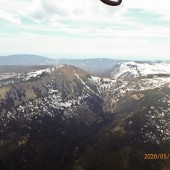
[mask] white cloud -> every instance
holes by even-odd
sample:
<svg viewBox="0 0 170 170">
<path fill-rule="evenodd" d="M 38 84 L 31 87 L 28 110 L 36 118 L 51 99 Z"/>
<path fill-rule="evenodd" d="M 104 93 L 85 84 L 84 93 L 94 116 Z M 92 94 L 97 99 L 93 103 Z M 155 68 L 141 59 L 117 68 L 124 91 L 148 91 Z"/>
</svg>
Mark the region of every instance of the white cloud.
<svg viewBox="0 0 170 170">
<path fill-rule="evenodd" d="M 44 0 L 0 0 L 0 18 L 8 22 L 15 24 L 21 24 L 17 26 L 18 30 L 22 31 L 22 34 L 13 36 L 1 35 L 0 44 L 2 44 L 0 47 L 1 54 L 7 53 L 33 53 L 45 55 L 47 53 L 55 56 L 55 54 L 78 55 L 89 55 L 114 56 L 118 55 L 135 56 L 139 55 L 143 56 L 170 56 L 169 48 L 170 38 L 170 28 L 165 25 L 152 25 L 148 23 L 137 21 L 126 15 L 131 9 L 138 9 L 159 16 L 158 20 L 170 20 L 170 1 L 166 0 L 162 1 L 158 0 L 144 0 L 140 1 L 136 0 L 123 0 L 122 5 L 117 7 L 111 7 L 104 4 L 99 0 L 58 0 L 54 1 Z M 37 22 L 39 24 L 26 24 L 21 22 L 25 19 L 31 19 Z M 56 34 L 58 32 L 62 32 L 66 34 L 64 35 Z M 51 34 L 41 35 L 44 33 L 50 33 Z M 67 33 L 72 36 L 67 37 Z M 160 43 L 157 41 L 161 40 Z"/>
<path fill-rule="evenodd" d="M 92 20 L 112 20 L 114 16 L 119 17 L 126 13 L 129 9 L 140 9 L 157 14 L 167 19 L 170 18 L 170 1 L 168 0 L 161 1 L 159 0 L 144 0 L 140 1 L 134 0 L 123 0 L 121 6 L 117 7 L 110 7 L 104 4 L 99 0 L 58 0 L 54 1 L 44 0 L 14 0 L 16 1 L 10 0 L 0 0 L 0 9 L 6 12 L 6 15 L 8 15 L 12 17 L 12 18 L 16 18 L 16 16 L 21 17 L 27 17 L 32 18 L 38 20 L 45 20 L 47 21 L 51 19 L 49 18 L 58 19 L 69 19 Z"/>
<path fill-rule="evenodd" d="M 109 7 L 105 5 L 99 0 L 85 0 L 87 1 L 81 0 L 64 0 L 60 1 L 58 0 L 54 1 L 44 0 L 29 0 L 31 1 L 25 0 L 14 0 L 16 1 L 8 0 L 0 0 L 0 9 L 1 9 L 10 15 L 14 17 L 18 16 L 22 18 L 23 17 L 31 18 L 37 20 L 37 21 L 41 21 L 43 20 L 48 21 L 52 18 L 53 22 L 56 18 L 58 20 L 62 19 L 66 19 L 95 20 L 100 20 L 107 17 L 111 16 L 118 11 L 118 8 L 112 8 Z M 124 6 L 120 7 L 119 8 L 120 9 Z"/>
<path fill-rule="evenodd" d="M 136 39 L 125 37 L 127 38 L 121 38 L 117 37 L 113 38 L 100 37 L 80 38 L 71 38 L 59 36 L 52 36 L 32 34 L 23 32 L 21 35 L 12 37 L 10 36 L 1 36 L 0 43 L 1 44 L 0 49 L 1 53 L 0 55 L 8 53 L 8 54 L 19 53 L 30 53 L 50 56 L 54 57 L 58 56 L 62 57 L 63 56 L 67 57 L 72 56 L 93 56 L 106 57 L 111 56 L 115 57 L 120 56 L 129 56 L 132 60 L 132 58 L 138 56 L 143 58 L 141 59 L 155 59 L 155 57 L 163 56 L 166 57 L 170 56 L 169 45 L 165 43 L 160 44 L 159 42 L 145 39 Z"/>
<path fill-rule="evenodd" d="M 161 1 L 159 0 L 144 0 L 140 1 L 134 0 L 124 0 L 124 3 L 127 8 L 135 9 L 139 9 L 157 14 L 162 16 L 166 16 L 168 15 L 169 17 L 170 13 L 170 1 L 168 0 Z"/>
<path fill-rule="evenodd" d="M 21 21 L 19 17 L 12 15 L 11 14 L 6 12 L 2 10 L 0 10 L 0 19 L 2 19 L 8 22 L 15 24 L 21 24 Z"/>
</svg>

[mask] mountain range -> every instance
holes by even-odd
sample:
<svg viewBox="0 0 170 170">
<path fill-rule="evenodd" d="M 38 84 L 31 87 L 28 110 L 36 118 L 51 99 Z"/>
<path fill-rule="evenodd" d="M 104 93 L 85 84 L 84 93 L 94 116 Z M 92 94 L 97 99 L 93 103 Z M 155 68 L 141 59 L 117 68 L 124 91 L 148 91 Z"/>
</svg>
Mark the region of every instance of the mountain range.
<svg viewBox="0 0 170 170">
<path fill-rule="evenodd" d="M 170 169 L 170 78 L 170 63 L 166 62 L 124 62 L 122 61 L 107 71 L 107 77 L 97 76 L 75 66 L 64 64 L 57 66 L 52 66 L 20 73 L 16 73 L 6 77 L 6 75 L 0 79 L 0 167 L 3 169 L 34 169 L 78 170 L 161 170 Z M 145 154 L 152 154 L 156 156 L 151 159 L 145 160 Z"/>
<path fill-rule="evenodd" d="M 43 66 L 48 65 L 56 65 L 67 64 L 76 66 L 85 70 L 92 73 L 100 73 L 104 72 L 108 69 L 114 66 L 123 60 L 117 60 L 104 58 L 88 59 L 62 59 L 64 58 L 57 59 L 53 59 L 41 56 L 36 55 L 24 54 L 17 54 L 19 55 L 0 56 L 0 71 L 7 71 L 7 69 L 10 65 L 10 71 L 16 71 L 18 70 L 17 66 L 19 66 L 24 72 L 25 70 L 24 69 L 26 66 L 26 69 L 31 67 L 39 65 Z"/>
</svg>

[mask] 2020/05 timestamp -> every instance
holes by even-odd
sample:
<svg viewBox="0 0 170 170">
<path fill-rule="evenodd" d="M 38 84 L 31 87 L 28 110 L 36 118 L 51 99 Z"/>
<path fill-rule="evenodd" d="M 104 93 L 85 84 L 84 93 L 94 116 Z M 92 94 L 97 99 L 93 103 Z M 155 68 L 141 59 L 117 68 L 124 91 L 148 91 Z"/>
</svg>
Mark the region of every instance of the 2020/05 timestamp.
<svg viewBox="0 0 170 170">
<path fill-rule="evenodd" d="M 169 154 L 144 154 L 144 159 L 149 160 L 153 159 L 151 160 L 156 159 L 163 159 L 161 160 L 165 159 L 163 160 L 169 159 Z"/>
</svg>

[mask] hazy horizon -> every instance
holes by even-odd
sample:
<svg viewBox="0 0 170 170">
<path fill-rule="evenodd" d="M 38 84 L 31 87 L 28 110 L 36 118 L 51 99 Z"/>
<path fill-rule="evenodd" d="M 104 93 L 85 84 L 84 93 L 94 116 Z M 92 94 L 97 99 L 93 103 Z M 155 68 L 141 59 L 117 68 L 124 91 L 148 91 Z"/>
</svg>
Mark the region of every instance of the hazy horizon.
<svg viewBox="0 0 170 170">
<path fill-rule="evenodd" d="M 170 62 L 170 59 L 153 58 L 151 59 L 147 58 L 149 59 L 142 59 L 142 57 L 126 57 L 120 56 L 122 57 L 118 56 L 120 57 L 103 56 L 104 57 L 100 56 L 89 56 L 91 57 L 87 56 L 54 56 L 56 57 L 42 55 L 36 54 L 31 54 L 27 53 L 29 54 L 12 54 L 1 56 L 0 57 L 0 58 L 3 57 L 19 55 L 32 55 L 44 57 L 52 59 L 57 59 L 55 60 L 62 59 L 74 59 L 72 60 L 81 59 L 79 60 L 84 59 L 107 59 L 120 60 L 135 61 L 155 61 L 153 62 L 161 61 L 165 61 Z"/>
</svg>

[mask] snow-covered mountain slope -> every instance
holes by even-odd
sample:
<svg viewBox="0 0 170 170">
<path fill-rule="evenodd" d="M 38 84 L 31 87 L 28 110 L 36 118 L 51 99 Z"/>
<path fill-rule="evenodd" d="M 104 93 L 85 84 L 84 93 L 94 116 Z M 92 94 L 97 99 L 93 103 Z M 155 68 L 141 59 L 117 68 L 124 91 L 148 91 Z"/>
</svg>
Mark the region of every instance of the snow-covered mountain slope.
<svg viewBox="0 0 170 170">
<path fill-rule="evenodd" d="M 33 117 L 40 115 L 48 115 L 55 118 L 55 114 L 62 111 L 66 119 L 72 117 L 80 115 L 75 114 L 76 110 L 85 110 L 91 113 L 92 117 L 98 112 L 101 113 L 114 113 L 117 107 L 117 102 L 128 95 L 139 93 L 143 94 L 145 96 L 143 93 L 148 90 L 160 89 L 160 93 L 162 88 L 170 88 L 170 77 L 151 77 L 153 78 L 144 77 L 140 79 L 134 79 L 130 81 L 96 77 L 92 76 L 84 71 L 76 67 L 67 65 L 59 65 L 61 66 L 50 68 L 44 69 L 24 74 L 19 74 L 16 76 L 9 78 L 0 81 L 0 101 L 1 117 L 14 118 L 16 119 L 16 114 L 26 120 L 31 121 Z M 5 121 L 2 123 L 6 125 Z M 168 97 L 168 95 L 164 97 Z M 99 119 L 101 118 L 99 115 Z"/>
<path fill-rule="evenodd" d="M 7 113 L 11 114 L 16 112 L 24 114 L 28 116 L 41 113 L 47 113 L 51 114 L 55 111 L 51 111 L 49 110 L 65 110 L 66 112 L 66 108 L 70 109 L 77 105 L 81 105 L 86 98 L 94 96 L 101 100 L 95 85 L 91 83 L 88 79 L 88 74 L 84 71 L 73 66 L 63 65 L 48 69 L 39 70 L 34 72 L 30 72 L 26 74 L 20 74 L 14 77 L 4 80 L 0 80 L 0 91 L 1 95 L 0 98 L 0 102 L 1 116 L 8 114 Z M 37 107 L 41 105 L 43 107 Z"/>
<path fill-rule="evenodd" d="M 37 162 L 53 157 L 55 164 L 51 165 L 48 164 L 46 169 L 63 169 L 80 156 L 80 157 L 88 150 L 87 154 L 92 153 L 92 157 L 95 155 L 104 155 L 101 160 L 105 157 L 109 159 L 108 155 L 115 159 L 119 154 L 120 162 L 125 159 L 121 154 L 127 151 L 126 155 L 130 153 L 133 155 L 133 151 L 138 149 L 139 153 L 146 153 L 142 146 L 151 147 L 149 153 L 153 153 L 156 146 L 164 154 L 163 148 L 170 148 L 170 78 L 167 73 L 162 71 L 161 75 L 157 74 L 147 76 L 143 74 L 143 76 L 132 79 L 115 79 L 93 76 L 83 70 L 73 66 L 67 65 L 61 65 L 61 66 L 34 71 L 23 74 L 14 75 L 0 81 L 0 145 L 5 151 L 0 153 L 0 159 L 2 157 L 8 161 L 3 155 L 6 151 L 9 157 L 11 155 L 7 151 L 14 148 L 14 154 L 22 153 L 18 159 L 22 166 L 28 167 L 34 165 L 31 169 L 37 169 Z M 87 159 L 83 160 L 86 156 L 81 158 L 86 164 L 86 169 L 94 169 Z M 36 160 L 29 159 L 26 155 L 37 154 Z M 99 146 L 99 152 L 95 153 L 93 149 Z M 143 155 L 136 158 L 140 163 Z M 11 163 L 9 169 L 15 169 Z M 132 147 L 132 153 L 127 147 Z M 119 148 L 117 154 L 114 148 Z M 39 165 L 41 170 L 45 165 Z M 125 63 L 126 67 L 132 68 Z M 101 162 L 97 159 L 97 164 Z M 138 165 L 136 169 L 141 169 Z M 159 170 L 164 170 L 158 166 Z M 101 147 L 105 150 L 100 151 Z M 108 165 L 107 161 L 103 164 Z M 143 70 L 145 73 L 149 71 Z M 15 157 L 13 158 L 15 163 Z"/>
<path fill-rule="evenodd" d="M 119 64 L 111 71 L 110 76 L 113 78 L 130 79 L 138 77 L 141 77 L 153 75 L 170 75 L 170 62 L 160 62 L 154 63 L 136 62 L 124 62 Z"/>
</svg>

